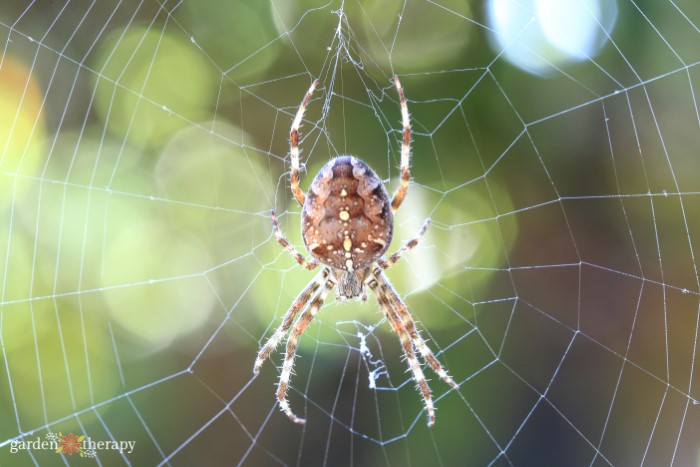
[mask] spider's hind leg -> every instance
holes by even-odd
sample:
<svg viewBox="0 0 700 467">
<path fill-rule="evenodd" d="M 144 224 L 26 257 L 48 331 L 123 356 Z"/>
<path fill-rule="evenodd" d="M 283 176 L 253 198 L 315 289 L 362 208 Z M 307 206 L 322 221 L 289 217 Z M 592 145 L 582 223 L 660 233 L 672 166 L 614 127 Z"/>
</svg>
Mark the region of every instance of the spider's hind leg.
<svg viewBox="0 0 700 467">
<path fill-rule="evenodd" d="M 291 127 L 290 134 L 291 172 L 290 176 L 291 180 L 291 190 L 298 203 L 302 206 L 304 205 L 305 195 L 299 187 L 300 176 L 299 173 L 299 130 L 306 108 L 315 89 L 319 82 L 317 78 L 310 87 L 301 103 Z"/>
<path fill-rule="evenodd" d="M 392 201 L 392 209 L 394 212 L 399 208 L 403 201 L 408 190 L 410 175 L 410 171 L 409 167 L 411 147 L 411 138 L 412 132 L 410 118 L 403 88 L 399 80 L 398 76 L 394 75 L 393 80 L 398 93 L 401 107 L 402 123 L 403 128 L 402 135 L 401 158 L 401 173 L 400 186 L 395 192 Z"/>
</svg>

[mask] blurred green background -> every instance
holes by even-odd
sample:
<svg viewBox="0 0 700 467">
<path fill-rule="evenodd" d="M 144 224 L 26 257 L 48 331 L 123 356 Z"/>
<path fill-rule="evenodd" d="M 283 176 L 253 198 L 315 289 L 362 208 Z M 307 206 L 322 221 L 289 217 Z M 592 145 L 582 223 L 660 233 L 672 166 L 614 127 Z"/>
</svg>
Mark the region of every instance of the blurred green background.
<svg viewBox="0 0 700 467">
<path fill-rule="evenodd" d="M 700 5 L 692 1 L 605 2 L 358 0 L 352 2 L 297 0 L 35 2 L 5 0 L 0 7 L 0 288 L 0 465 L 23 465 L 95 462 L 45 451 L 10 453 L 10 444 L 55 432 L 86 434 L 96 440 L 136 440 L 134 453 L 97 452 L 101 464 L 392 465 L 692 465 L 698 463 L 700 423 L 696 367 L 700 287 L 696 258 L 700 235 L 698 82 Z M 422 403 L 405 368 L 400 345 L 373 298 L 366 304 L 329 301 L 301 339 L 289 402 L 308 425 L 296 427 L 276 408 L 274 394 L 282 346 L 256 379 L 251 372 L 257 349 L 274 331 L 290 304 L 314 274 L 299 268 L 273 237 L 268 213 L 274 208 L 290 241 L 305 253 L 299 232 L 300 209 L 289 192 L 288 132 L 293 117 L 312 79 L 321 79 L 302 126 L 302 189 L 331 156 L 354 153 L 373 166 L 391 192 L 398 184 L 401 132 L 399 102 L 390 78 L 397 73 L 405 89 L 413 126 L 412 185 L 397 218 L 393 252 L 430 217 L 433 223 L 421 244 L 388 273 L 429 342 L 461 388 L 453 391 L 425 368 L 437 402 L 437 424 L 428 430 Z"/>
</svg>

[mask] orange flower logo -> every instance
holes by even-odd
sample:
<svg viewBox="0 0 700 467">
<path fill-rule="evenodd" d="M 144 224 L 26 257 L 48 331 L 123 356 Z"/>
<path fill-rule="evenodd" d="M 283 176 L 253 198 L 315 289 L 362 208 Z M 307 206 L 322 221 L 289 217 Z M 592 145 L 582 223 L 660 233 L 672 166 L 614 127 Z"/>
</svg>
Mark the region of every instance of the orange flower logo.
<svg viewBox="0 0 700 467">
<path fill-rule="evenodd" d="M 69 436 L 63 436 L 59 442 L 59 449 L 56 451 L 59 452 L 66 453 L 72 456 L 74 452 L 75 453 L 81 453 L 81 444 L 85 437 L 84 435 L 79 437 L 69 433 Z"/>
</svg>

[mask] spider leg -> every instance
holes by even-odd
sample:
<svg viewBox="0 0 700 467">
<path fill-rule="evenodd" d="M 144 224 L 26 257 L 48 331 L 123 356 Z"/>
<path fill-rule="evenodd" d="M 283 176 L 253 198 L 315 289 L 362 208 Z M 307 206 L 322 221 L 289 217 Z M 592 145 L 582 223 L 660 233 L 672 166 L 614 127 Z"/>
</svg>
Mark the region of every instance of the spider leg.
<svg viewBox="0 0 700 467">
<path fill-rule="evenodd" d="M 448 374 L 434 355 L 417 329 L 413 319 L 405 304 L 398 295 L 384 274 L 377 268 L 373 272 L 379 279 L 381 290 L 386 296 L 396 314 L 396 318 L 399 319 L 408 332 L 412 339 L 415 346 L 428 364 L 432 367 L 436 374 L 448 384 L 454 388 L 459 388 L 457 384 Z"/>
<path fill-rule="evenodd" d="M 390 256 L 388 260 L 385 260 L 381 257 L 377 262 L 382 269 L 386 269 L 392 266 L 408 251 L 417 246 L 427 229 L 430 224 L 430 219 L 426 219 L 422 227 L 418 233 L 410 240 L 396 252 Z"/>
<path fill-rule="evenodd" d="M 298 338 L 306 329 L 322 305 L 327 296 L 336 283 L 332 278 L 327 278 L 324 287 L 318 294 L 296 323 L 287 341 L 286 356 L 283 365 L 279 381 L 277 393 L 277 397 L 280 407 L 290 419 L 295 423 L 304 424 L 305 420 L 297 417 L 290 408 L 286 398 L 290 379 L 293 368 Z"/>
<path fill-rule="evenodd" d="M 315 269 L 319 263 L 312 259 L 308 260 L 293 246 L 289 242 L 282 233 L 275 215 L 275 211 L 271 210 L 271 216 L 274 230 L 277 240 L 295 259 L 301 266 L 309 270 Z"/>
<path fill-rule="evenodd" d="M 374 275 L 370 275 L 367 284 L 375 294 L 382 310 L 390 323 L 393 329 L 399 336 L 407 362 L 419 389 L 423 397 L 425 406 L 428 413 L 428 426 L 432 426 L 435 421 L 435 411 L 432 399 L 432 395 L 426 379 L 415 353 L 413 342 L 409 333 L 404 325 L 395 313 L 391 306 L 390 302 L 379 282 L 383 280 Z"/>
<path fill-rule="evenodd" d="M 300 176 L 299 173 L 299 130 L 306 108 L 315 89 L 319 81 L 315 80 L 310 87 L 301 104 L 294 119 L 290 132 L 291 171 L 291 188 L 293 195 L 299 204 L 303 207 L 305 199 L 305 195 L 299 187 Z"/>
<path fill-rule="evenodd" d="M 325 281 L 330 272 L 327 268 L 323 268 L 298 296 L 294 301 L 284 316 L 282 323 L 259 351 L 254 367 L 254 374 L 258 374 L 264 362 L 279 344 L 292 324 L 297 313 L 305 306 L 308 301 Z"/>
<path fill-rule="evenodd" d="M 396 74 L 393 78 L 399 96 L 401 108 L 403 131 L 401 154 L 401 180 L 400 185 L 394 194 L 392 201 L 392 210 L 395 212 L 400 206 L 407 193 L 410 175 L 409 165 L 411 148 L 411 136 L 412 132 L 409 114 L 403 88 Z"/>
</svg>

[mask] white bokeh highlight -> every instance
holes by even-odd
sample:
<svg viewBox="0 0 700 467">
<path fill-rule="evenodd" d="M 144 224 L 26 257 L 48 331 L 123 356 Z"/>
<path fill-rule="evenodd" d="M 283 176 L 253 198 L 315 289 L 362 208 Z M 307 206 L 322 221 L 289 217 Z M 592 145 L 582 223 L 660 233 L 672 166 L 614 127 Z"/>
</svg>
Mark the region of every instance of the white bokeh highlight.
<svg viewBox="0 0 700 467">
<path fill-rule="evenodd" d="M 601 50 L 608 41 L 617 19 L 618 13 L 617 3 L 613 0 L 526 0 L 515 2 L 511 0 L 490 0 L 487 4 L 487 19 L 492 32 L 490 36 L 491 45 L 497 53 L 502 52 L 505 59 L 517 67 L 529 73 L 541 76 L 549 76 L 558 73 L 558 69 L 575 63 L 593 59 Z"/>
</svg>

